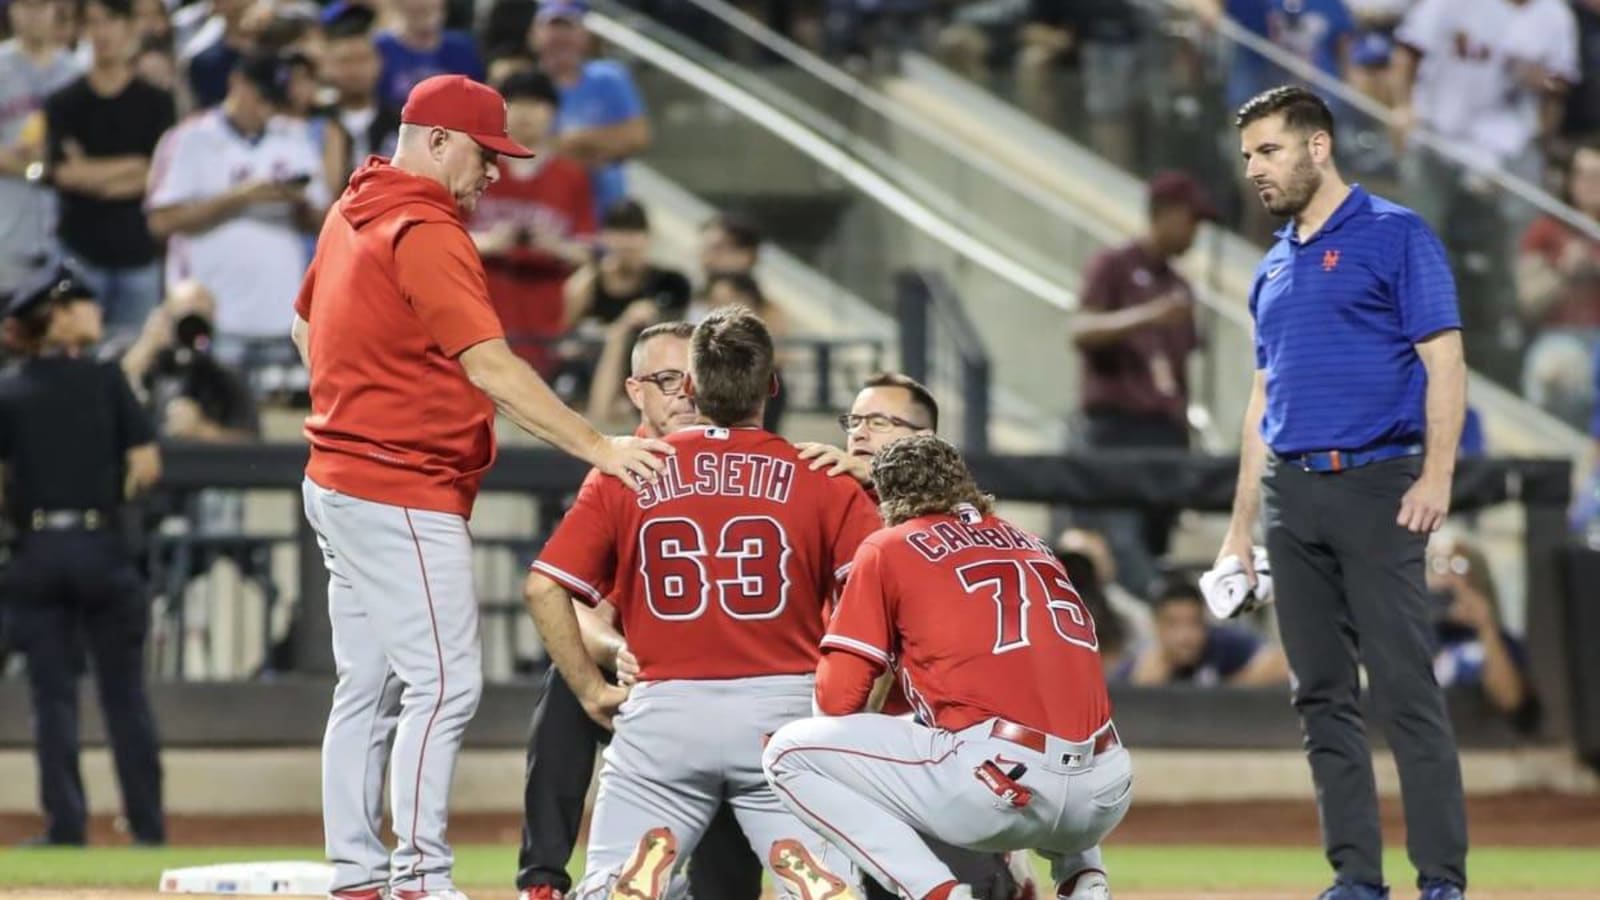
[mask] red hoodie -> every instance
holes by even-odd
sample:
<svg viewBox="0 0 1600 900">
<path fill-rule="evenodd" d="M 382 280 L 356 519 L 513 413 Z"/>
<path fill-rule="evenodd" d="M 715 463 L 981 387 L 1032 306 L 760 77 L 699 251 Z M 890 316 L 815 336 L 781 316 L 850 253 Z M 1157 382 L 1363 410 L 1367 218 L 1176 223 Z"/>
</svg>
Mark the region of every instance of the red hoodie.
<svg viewBox="0 0 1600 900">
<path fill-rule="evenodd" d="M 481 479 L 495 457 L 493 402 L 470 382 L 456 357 L 471 346 L 504 334 L 488 298 L 482 264 L 452 197 L 436 182 L 404 172 L 375 157 L 356 172 L 321 231 L 315 255 L 295 303 L 296 313 L 308 322 L 312 410 L 304 429 L 312 447 L 306 475 L 320 486 L 361 498 L 398 506 L 470 515 Z"/>
</svg>

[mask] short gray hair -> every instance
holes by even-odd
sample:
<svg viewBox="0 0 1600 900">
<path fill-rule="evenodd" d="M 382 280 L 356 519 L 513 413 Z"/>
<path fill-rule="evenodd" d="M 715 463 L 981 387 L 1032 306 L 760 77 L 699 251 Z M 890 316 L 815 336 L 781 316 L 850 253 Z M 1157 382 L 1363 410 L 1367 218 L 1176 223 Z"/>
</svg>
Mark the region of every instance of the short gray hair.
<svg viewBox="0 0 1600 900">
<path fill-rule="evenodd" d="M 643 363 L 644 349 L 647 343 L 656 338 L 671 336 L 687 341 L 693 336 L 694 324 L 682 321 L 673 321 L 654 324 L 644 329 L 636 339 L 631 352 L 630 366 L 631 372 L 638 375 Z"/>
</svg>

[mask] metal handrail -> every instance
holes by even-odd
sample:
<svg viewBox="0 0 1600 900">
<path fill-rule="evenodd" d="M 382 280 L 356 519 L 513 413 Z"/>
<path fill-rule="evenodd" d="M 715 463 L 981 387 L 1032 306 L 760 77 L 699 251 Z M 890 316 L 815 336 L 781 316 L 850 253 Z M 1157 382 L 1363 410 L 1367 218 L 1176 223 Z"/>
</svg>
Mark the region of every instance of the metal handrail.
<svg viewBox="0 0 1600 900">
<path fill-rule="evenodd" d="M 975 324 L 947 281 L 935 271 L 908 269 L 898 273 L 896 279 L 898 316 L 901 326 L 901 356 L 903 370 L 913 378 L 928 384 L 937 373 L 933 371 L 930 350 L 936 337 L 933 325 L 953 343 L 960 369 L 956 387 L 962 401 L 960 430 L 962 447 L 968 452 L 987 452 L 991 403 L 991 361 L 989 353 L 977 336 Z"/>
<path fill-rule="evenodd" d="M 938 127 L 931 125 L 866 82 L 768 27 L 741 10 L 721 0 L 685 0 L 810 75 L 865 107 L 913 133 L 983 174 L 1024 195 L 1035 199 L 1050 212 L 1070 221 L 1104 243 L 1113 243 L 1124 239 L 1119 231 L 1055 196 L 1038 193 L 1036 185 Z M 612 0 L 596 0 L 597 4 L 606 4 Z"/>
<path fill-rule="evenodd" d="M 1600 224 L 1529 181 L 1460 150 L 1451 142 L 1418 124 L 1410 133 L 1410 139 L 1460 167 L 1477 175 L 1595 240 L 1600 240 Z M 1334 98 L 1387 125 L 1394 125 L 1395 119 L 1391 110 L 1224 15 L 1211 27 L 1225 40 L 1254 52 L 1313 87 L 1326 98 Z M 1193 14 L 1186 0 L 1131 0 L 1148 9 L 1155 6 L 1185 14 Z"/>
<path fill-rule="evenodd" d="M 601 12 L 591 11 L 586 20 L 587 28 L 597 36 L 712 97 L 855 186 L 899 218 L 955 254 L 1036 299 L 1063 310 L 1077 308 L 1076 294 L 1017 258 L 1017 254 L 971 233 L 971 229 L 931 207 L 927 199 L 944 194 L 883 154 L 870 162 L 857 158 L 813 127 L 804 124 L 793 110 L 782 109 L 684 53 Z M 920 183 L 914 192 L 897 182 Z M 885 172 L 895 172 L 896 178 L 886 177 Z M 790 106 L 804 108 L 797 100 Z"/>
</svg>

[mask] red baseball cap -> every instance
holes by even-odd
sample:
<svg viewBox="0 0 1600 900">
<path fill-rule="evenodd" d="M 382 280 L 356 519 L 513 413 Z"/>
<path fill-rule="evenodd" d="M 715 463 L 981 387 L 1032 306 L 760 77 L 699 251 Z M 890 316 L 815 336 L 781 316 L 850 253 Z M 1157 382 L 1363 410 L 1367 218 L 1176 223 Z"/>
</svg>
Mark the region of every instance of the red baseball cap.
<svg viewBox="0 0 1600 900">
<path fill-rule="evenodd" d="M 1168 206 L 1187 206 L 1199 219 L 1215 221 L 1219 218 L 1219 213 L 1208 192 L 1195 178 L 1181 171 L 1169 170 L 1158 173 L 1151 178 L 1148 185 L 1149 204 L 1152 208 Z"/>
<path fill-rule="evenodd" d="M 535 156 L 535 152 L 510 139 L 506 131 L 507 112 L 506 102 L 494 88 L 461 75 L 440 75 L 425 79 L 413 87 L 402 110 L 402 123 L 441 128 L 465 133 L 481 146 L 502 155 L 525 158 Z"/>
</svg>

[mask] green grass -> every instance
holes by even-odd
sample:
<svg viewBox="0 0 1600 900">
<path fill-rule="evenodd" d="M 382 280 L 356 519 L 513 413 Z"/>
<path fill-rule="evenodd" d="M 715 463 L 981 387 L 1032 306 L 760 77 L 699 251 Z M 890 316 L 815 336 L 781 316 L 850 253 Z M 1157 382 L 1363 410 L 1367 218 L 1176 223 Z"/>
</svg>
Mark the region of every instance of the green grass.
<svg viewBox="0 0 1600 900">
<path fill-rule="evenodd" d="M 1116 887 L 1128 890 L 1318 889 L 1328 882 L 1328 872 L 1317 849 L 1222 846 L 1120 846 L 1106 851 Z M 99 887 L 154 888 L 163 869 L 234 861 L 321 859 L 320 847 L 172 848 L 153 850 L 118 848 L 17 850 L 0 853 L 0 888 L 31 887 Z M 1573 890 L 1600 886 L 1600 851 L 1576 848 L 1474 848 L 1470 861 L 1473 887 L 1506 890 Z M 515 847 L 473 845 L 457 847 L 457 880 L 463 887 L 509 890 L 515 869 Z M 1392 884 L 1408 886 L 1414 877 L 1402 851 L 1391 851 L 1386 858 L 1386 870 Z"/>
</svg>

